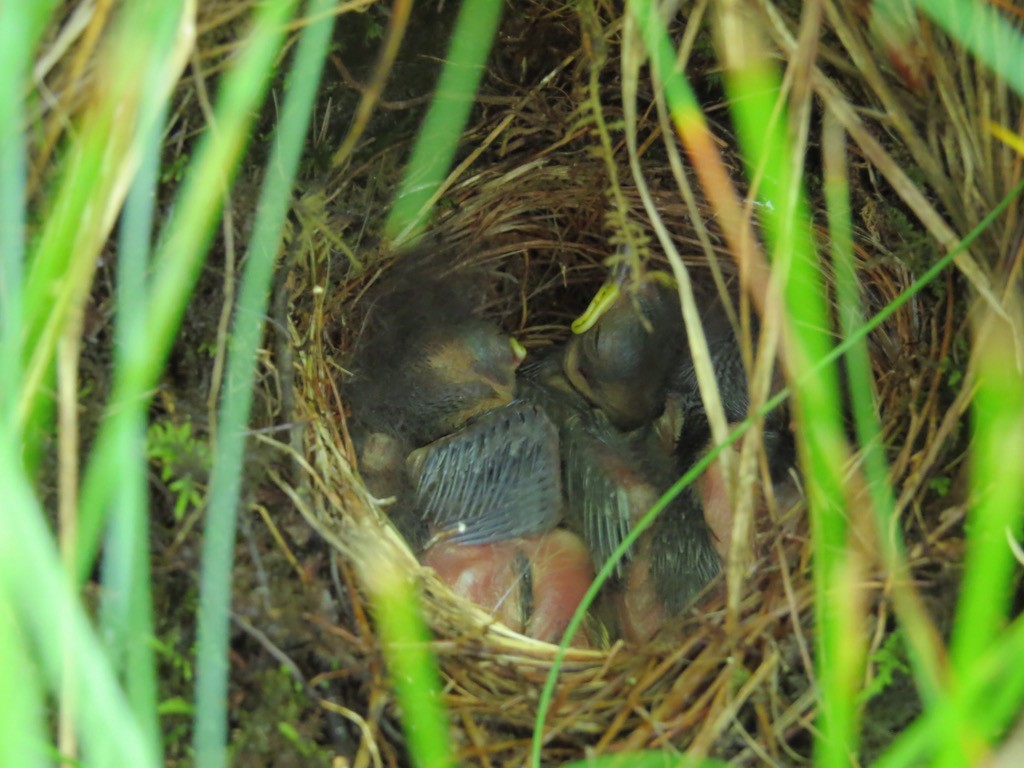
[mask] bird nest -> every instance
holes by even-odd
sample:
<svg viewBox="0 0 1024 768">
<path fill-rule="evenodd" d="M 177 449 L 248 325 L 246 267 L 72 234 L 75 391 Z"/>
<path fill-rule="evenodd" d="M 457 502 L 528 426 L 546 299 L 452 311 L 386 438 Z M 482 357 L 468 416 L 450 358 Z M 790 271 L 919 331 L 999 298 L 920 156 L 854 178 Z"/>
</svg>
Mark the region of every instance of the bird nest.
<svg viewBox="0 0 1024 768">
<path fill-rule="evenodd" d="M 569 326 L 604 280 L 623 227 L 636 227 L 650 265 L 666 268 L 617 124 L 624 119 L 617 65 L 623 23 L 616 14 L 591 12 L 583 25 L 568 9 L 535 8 L 509 25 L 493 64 L 489 89 L 504 89 L 484 102 L 465 140 L 468 157 L 448 179 L 432 233 L 454 263 L 482 268 L 495 277 L 484 311 L 531 351 L 566 339 Z M 367 294 L 403 257 L 381 246 L 360 249 L 358 266 L 316 227 L 302 225 L 294 234 L 289 281 L 299 446 L 307 478 L 295 501 L 341 557 L 340 577 L 352 602 L 348 623 L 334 632 L 347 657 L 358 659 L 367 715 L 362 722 L 365 747 L 387 763 L 397 760 L 385 721 L 390 700 L 366 593 L 376 573 L 399 573 L 418 584 L 445 685 L 445 704 L 458 733 L 460 759 L 481 764 L 524 764 L 543 680 L 552 667 L 556 647 L 516 634 L 453 593 L 413 553 L 387 520 L 387 505 L 366 490 L 346 422 L 347 369 L 366 314 Z M 743 572 L 741 592 L 729 611 L 725 588 L 712 588 L 686 615 L 682 640 L 567 650 L 544 731 L 545 761 L 552 764 L 587 754 L 651 747 L 693 748 L 745 763 L 807 751 L 816 702 L 809 648 L 813 622 L 810 535 L 804 507 L 773 508 L 756 531 L 756 564 Z M 972 111 L 944 88 L 945 110 L 897 68 L 877 68 L 868 54 L 877 48 L 847 4 L 829 5 L 825 23 L 833 34 L 800 74 L 820 98 L 815 108 L 838 116 L 853 140 L 856 268 L 864 304 L 871 315 L 897 299 L 935 252 L 934 240 L 948 247 L 990 208 L 1013 179 L 989 162 L 992 176 L 977 175 L 967 208 L 945 200 L 968 157 L 938 156 L 965 128 L 956 118 Z M 960 534 L 928 481 L 934 469 L 952 462 L 954 434 L 968 400 L 948 389 L 942 373 L 960 327 L 954 321 L 964 282 L 949 273 L 896 311 L 870 335 L 869 346 L 900 518 L 911 542 L 909 559 L 915 575 L 928 575 Z M 641 86 L 638 125 L 642 179 L 695 282 L 709 282 L 713 266 L 729 276 L 731 259 L 712 210 L 696 188 L 680 192 L 672 148 L 666 149 L 650 83 Z M 398 147 L 379 152 L 371 163 L 325 183 L 342 200 L 364 194 L 374 173 L 404 151 Z M 781 7 L 758 5 L 765 26 L 782 54 L 795 57 L 800 21 Z M 875 562 L 871 634 L 883 638 L 889 617 L 884 568 Z M 549 70 L 525 64 L 529 39 L 568 41 Z M 933 54 L 923 77 L 946 83 L 948 41 L 934 34 L 921 39 Z M 716 87 L 711 62 L 696 57 L 687 72 L 709 94 Z M 678 40 L 704 40 L 699 4 L 674 33 Z M 1005 254 L 1014 220 L 1002 218 L 986 242 Z M 982 289 L 984 279 L 969 255 L 960 264 L 962 273 Z M 924 170 L 925 181 L 911 184 L 900 168 L 910 159 Z M 735 157 L 734 142 L 725 128 L 715 128 L 724 156 Z M 519 86 L 507 71 L 517 63 L 537 77 Z M 936 213 L 921 189 L 933 190 L 946 214 Z M 1006 94 L 977 71 L 977 88 Z M 808 167 L 813 202 L 820 172 Z M 696 178 L 684 159 L 684 178 Z M 888 119 L 870 109 L 889 107 Z"/>
</svg>

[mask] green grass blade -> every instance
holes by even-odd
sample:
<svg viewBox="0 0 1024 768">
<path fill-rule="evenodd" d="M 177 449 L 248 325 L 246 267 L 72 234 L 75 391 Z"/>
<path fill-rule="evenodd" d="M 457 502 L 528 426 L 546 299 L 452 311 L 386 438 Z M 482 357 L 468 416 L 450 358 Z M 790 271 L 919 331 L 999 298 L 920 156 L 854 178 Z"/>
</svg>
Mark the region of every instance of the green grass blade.
<svg viewBox="0 0 1024 768">
<path fill-rule="evenodd" d="M 825 190 L 841 337 L 851 340 L 846 354 L 848 386 L 857 438 L 862 450 L 863 464 L 875 517 L 875 526 L 884 562 L 893 583 L 892 592 L 897 613 L 910 644 L 910 657 L 918 688 L 925 700 L 933 700 L 938 694 L 941 675 L 941 661 L 935 647 L 930 621 L 924 615 L 923 605 L 910 590 L 911 578 L 905 556 L 902 536 L 895 517 L 895 497 L 890 483 L 881 423 L 876 406 L 876 391 L 866 339 L 856 337 L 863 322 L 863 312 L 859 298 L 860 286 L 855 270 L 852 243 L 852 216 L 845 165 L 845 135 L 836 121 L 826 117 L 822 140 L 825 170 Z"/>
<path fill-rule="evenodd" d="M 1018 94 L 1024 96 L 1024 34 L 1005 19 L 988 3 L 977 0 L 915 0 L 915 4 L 954 39 L 958 41 L 975 57 L 986 64 L 1016 90 Z"/>
<path fill-rule="evenodd" d="M 123 428 L 124 404 L 147 403 L 164 367 L 191 293 L 200 273 L 225 194 L 249 137 L 250 127 L 263 97 L 295 0 L 279 0 L 259 4 L 249 35 L 232 69 L 223 75 L 215 112 L 217 129 L 205 133 L 190 164 L 154 260 L 149 303 L 143 325 L 145 344 L 116 375 L 108 415 L 100 431 L 86 467 L 81 493 L 79 543 L 76 561 L 76 577 L 80 582 L 86 578 L 93 564 L 106 515 L 106 506 L 117 481 L 116 434 Z"/>
<path fill-rule="evenodd" d="M 54 353 L 58 339 L 89 291 L 99 253 L 107 239 L 137 165 L 139 129 L 144 116 L 140 107 L 156 92 L 168 95 L 184 64 L 185 53 L 191 44 L 191 27 L 185 22 L 183 2 L 126 5 L 114 23 L 109 42 L 97 62 L 93 97 L 66 149 L 50 207 L 37 244 L 29 258 L 24 288 L 23 325 L 26 382 L 19 407 L 19 424 L 37 424 L 49 398 L 44 384 L 52 374 Z"/>
<path fill-rule="evenodd" d="M 744 29 L 750 44 L 742 46 L 744 59 L 726 67 L 726 88 L 744 158 L 760 176 L 759 197 L 767 203 L 759 211 L 771 249 L 773 269 L 781 275 L 789 326 L 786 351 L 791 375 L 796 379 L 794 398 L 798 452 L 806 486 L 814 546 L 816 671 L 820 700 L 820 730 L 815 747 L 816 765 L 845 767 L 856 750 L 858 734 L 856 699 L 865 645 L 854 591 L 847 586 L 852 567 L 846 550 L 847 532 L 842 472 L 846 454 L 835 366 L 818 364 L 831 353 L 830 323 L 820 265 L 811 234 L 811 221 L 800 179 L 803 169 L 791 163 L 793 153 L 785 132 L 785 110 L 776 111 L 781 92 L 780 80 L 766 57 L 758 55 L 756 31 Z"/>
<path fill-rule="evenodd" d="M 43 746 L 46 742 L 43 726 L 44 716 L 44 705 L 43 691 L 27 648 L 26 640 L 19 629 L 14 606 L 10 603 L 4 586 L 0 584 L 0 765 L 33 768 L 49 765 Z"/>
<path fill-rule="evenodd" d="M 86 759 L 95 764 L 155 768 L 160 761 L 124 696 L 103 649 L 64 570 L 43 513 L 21 469 L 17 446 L 8 434 L 0 438 L 0 484 L 5 494 L 4 514 L 0 515 L 0 593 L 6 595 L 6 604 L 14 608 L 16 626 L 22 627 L 39 669 L 45 674 L 50 692 L 61 690 L 66 657 L 71 662 L 66 665 L 74 674 L 72 690 L 88 693 L 87 706 L 76 707 L 76 725 Z"/>
<path fill-rule="evenodd" d="M 31 68 L 34 48 L 56 5 L 56 0 L 41 0 L 34 3 L 11 2 L 0 5 L 0 127 L 0 398 L 16 400 L 20 391 L 22 370 L 21 352 L 25 242 L 25 219 L 26 139 L 23 129 L 25 119 L 24 98 Z"/>
<path fill-rule="evenodd" d="M 399 705 L 410 758 L 415 768 L 453 768 L 456 764 L 450 750 L 447 720 L 441 694 L 441 682 L 436 661 L 430 649 L 430 634 L 422 615 L 416 582 L 397 570 L 384 568 L 366 575 L 383 650 Z"/>
<path fill-rule="evenodd" d="M 306 12 L 315 20 L 304 29 L 286 85 L 286 96 L 267 166 L 235 314 L 221 408 L 203 541 L 198 636 L 194 739 L 197 767 L 226 766 L 227 716 L 227 660 L 232 570 L 237 510 L 258 348 L 262 337 L 272 277 L 299 159 L 304 147 L 308 124 L 330 41 L 334 17 L 327 12 L 333 4 L 331 0 L 312 0 Z"/>
<path fill-rule="evenodd" d="M 127 693 L 141 723 L 147 731 L 155 752 L 161 749 L 155 658 L 153 650 L 153 627 L 146 447 L 146 409 L 143 401 L 125 405 L 116 442 L 120 478 L 114 498 L 103 563 L 101 624 L 112 660 L 124 676 Z M 153 118 L 142 122 L 149 127 L 143 139 L 139 171 L 127 197 L 119 230 L 115 370 L 125 368 L 146 342 L 137 318 L 145 316 L 147 293 L 146 277 L 162 148 L 162 130 L 166 115 L 165 101 L 152 97 L 144 108 Z"/>
<path fill-rule="evenodd" d="M 460 134 L 467 120 L 486 63 L 503 5 L 500 0 L 463 0 L 454 31 L 451 46 L 431 104 L 419 133 L 405 174 L 385 225 L 385 235 L 398 243 L 409 241 L 424 227 L 430 211 L 431 201 L 448 171 L 457 148 Z"/>
<path fill-rule="evenodd" d="M 665 27 L 651 0 L 629 0 L 627 7 L 634 17 L 651 61 L 656 84 L 663 89 L 670 116 L 708 199 L 716 211 L 725 241 L 735 257 L 750 267 L 747 271 L 756 294 L 763 293 L 765 276 L 761 264 L 762 257 L 748 216 L 742 210 L 734 184 L 694 93 L 682 71 L 678 69 L 676 53 Z"/>
<path fill-rule="evenodd" d="M 0 80 L 0 398 L 13 398 L 20 387 L 20 340 L 25 224 L 24 202 L 26 169 L 24 138 L 21 128 L 24 118 L 21 88 L 27 79 L 30 50 L 23 42 L 25 18 L 13 18 L 12 4 L 0 6 L 0 71 L 6 73 Z"/>
<path fill-rule="evenodd" d="M 153 617 L 148 494 L 145 458 L 145 423 L 143 414 L 138 414 L 133 424 L 125 420 L 125 429 L 120 435 L 118 456 L 121 461 L 121 478 L 116 495 L 103 565 L 101 626 L 113 668 L 121 671 L 129 700 L 155 754 L 161 751 L 161 734 L 157 710 L 158 702 Z"/>
<path fill-rule="evenodd" d="M 985 723 L 990 717 L 989 709 L 972 706 L 962 687 L 975 673 L 976 662 L 1003 632 L 1012 599 L 1017 562 L 1008 542 L 1020 540 L 1024 498 L 1024 476 L 1019 467 L 1024 454 L 1024 377 L 1006 351 L 1017 349 L 1010 328 L 989 316 L 980 323 L 974 338 L 979 357 L 978 387 L 973 406 L 974 436 L 972 451 L 972 505 L 967 518 L 967 551 L 950 648 L 951 674 L 950 707 L 954 715 L 942 733 L 946 746 L 940 752 L 942 765 L 973 763 L 986 752 Z"/>
</svg>

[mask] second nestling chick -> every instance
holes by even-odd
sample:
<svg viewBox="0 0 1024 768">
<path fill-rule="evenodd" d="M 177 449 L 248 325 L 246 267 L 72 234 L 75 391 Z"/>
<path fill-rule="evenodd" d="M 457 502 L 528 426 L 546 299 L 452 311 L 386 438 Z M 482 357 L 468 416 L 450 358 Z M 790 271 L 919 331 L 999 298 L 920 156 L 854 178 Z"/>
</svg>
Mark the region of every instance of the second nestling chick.
<svg viewBox="0 0 1024 768">
<path fill-rule="evenodd" d="M 676 478 L 674 452 L 681 413 L 677 408 L 628 436 L 617 430 L 603 411 L 595 411 L 568 382 L 564 374 L 564 350 L 555 348 L 533 358 L 519 370 L 521 396 L 539 404 L 558 426 L 562 447 L 567 526 L 581 537 L 591 552 L 595 568 L 600 567 Z M 686 490 L 667 508 L 618 565 L 610 582 L 601 594 L 597 610 L 610 632 L 635 642 L 644 642 L 682 613 L 718 571 L 717 528 L 722 511 L 722 493 L 707 483 Z"/>
<path fill-rule="evenodd" d="M 360 440 L 361 469 L 368 488 L 376 495 L 397 497 L 388 515 L 419 556 L 455 594 L 476 604 L 513 630 L 546 642 L 558 642 L 592 581 L 593 571 L 589 553 L 576 535 L 554 527 L 561 511 L 557 434 L 548 418 L 535 406 L 517 402 L 482 416 L 456 433 L 413 452 L 406 460 L 398 439 L 376 432 Z M 571 643 L 578 648 L 588 646 L 586 636 L 578 635 Z"/>
<path fill-rule="evenodd" d="M 662 412 L 670 379 L 678 368 L 684 349 L 683 325 L 674 292 L 661 282 L 652 279 L 638 284 L 620 280 L 606 285 L 585 314 L 574 325 L 574 335 L 567 344 L 564 364 L 566 377 L 579 392 L 608 415 L 618 429 L 631 430 L 650 422 Z M 591 326 L 587 317 L 600 313 Z M 609 299 L 608 307 L 598 306 Z"/>
</svg>

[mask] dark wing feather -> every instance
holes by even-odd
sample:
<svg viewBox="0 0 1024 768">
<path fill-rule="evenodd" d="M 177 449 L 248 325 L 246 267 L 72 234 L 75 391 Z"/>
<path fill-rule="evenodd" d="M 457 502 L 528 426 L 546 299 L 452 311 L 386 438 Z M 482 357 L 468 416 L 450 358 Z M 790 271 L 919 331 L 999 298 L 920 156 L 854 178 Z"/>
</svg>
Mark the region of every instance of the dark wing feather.
<svg viewBox="0 0 1024 768">
<path fill-rule="evenodd" d="M 565 431 L 565 478 L 567 497 L 567 517 L 571 526 L 579 530 L 597 565 L 602 565 L 621 543 L 637 519 L 645 513 L 659 496 L 625 436 L 621 434 L 598 412 L 576 415 L 567 423 Z M 615 572 L 622 576 L 623 567 L 620 561 Z"/>
<path fill-rule="evenodd" d="M 651 537 L 650 556 L 650 570 L 656 589 L 657 597 L 669 612 L 676 613 L 684 609 L 720 571 L 720 561 L 711 541 L 698 494 L 688 486 L 659 517 L 645 535 Z"/>
<path fill-rule="evenodd" d="M 517 401 L 507 406 L 488 412 L 457 432 L 414 452 L 411 462 L 418 509 L 425 520 L 452 541 L 465 544 L 493 543 L 515 537 L 542 533 L 556 526 L 559 517 L 561 496 L 558 434 L 553 424 L 538 406 Z"/>
</svg>

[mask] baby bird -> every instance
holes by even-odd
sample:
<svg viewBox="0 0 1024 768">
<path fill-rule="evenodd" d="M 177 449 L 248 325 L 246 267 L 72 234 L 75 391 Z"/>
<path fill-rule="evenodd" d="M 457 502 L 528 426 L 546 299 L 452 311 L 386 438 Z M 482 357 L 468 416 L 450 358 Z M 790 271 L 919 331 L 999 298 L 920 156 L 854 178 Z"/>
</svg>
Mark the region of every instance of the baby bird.
<svg viewBox="0 0 1024 768">
<path fill-rule="evenodd" d="M 677 432 L 683 416 L 675 399 L 656 422 L 627 435 L 616 428 L 602 410 L 595 410 L 570 384 L 563 370 L 565 350 L 556 348 L 534 357 L 519 370 L 519 395 L 541 405 L 558 427 L 561 441 L 567 527 L 580 536 L 591 553 L 595 569 L 603 563 L 679 475 L 674 458 Z M 674 616 L 682 612 L 719 570 L 716 533 L 707 523 L 722 516 L 721 492 L 710 486 L 706 505 L 701 501 L 701 486 L 684 489 L 617 566 L 612 581 L 602 593 L 604 621 L 632 641 L 645 642 Z"/>
<path fill-rule="evenodd" d="M 355 421 L 368 431 L 394 434 L 419 447 L 454 431 L 475 416 L 511 402 L 515 395 L 515 372 L 526 353 L 519 344 L 496 325 L 476 317 L 471 297 L 479 295 L 470 275 L 435 276 L 425 269 L 421 255 L 408 268 L 395 267 L 397 274 L 376 292 L 353 362 L 355 374 L 345 390 Z"/>
<path fill-rule="evenodd" d="M 614 425 L 623 430 L 634 429 L 664 417 L 670 407 L 677 412 L 673 442 L 678 446 L 678 469 L 689 469 L 708 445 L 710 433 L 676 292 L 653 278 L 637 284 L 621 278 L 602 288 L 589 311 L 573 325 L 577 333 L 569 343 L 565 359 L 566 376 L 577 390 L 606 413 Z M 719 295 L 709 286 L 695 285 L 695 295 L 726 419 L 734 424 L 747 418 L 750 402 L 747 374 L 736 333 Z M 785 409 L 779 407 L 765 418 L 764 442 L 773 478 L 780 478 L 795 460 L 795 451 Z M 585 320 L 604 304 L 608 305 L 592 325 Z"/>
<path fill-rule="evenodd" d="M 606 413 L 615 426 L 624 430 L 634 429 L 651 421 L 662 412 L 670 379 L 679 366 L 684 348 L 685 340 L 678 302 L 673 291 L 654 278 L 637 284 L 618 279 L 603 288 L 589 310 L 573 325 L 574 335 L 567 345 L 564 365 L 566 377 L 581 394 Z M 599 316 L 591 324 L 590 317 L 599 312 Z M 601 313 L 599 305 L 609 303 Z"/>
<path fill-rule="evenodd" d="M 421 559 L 457 594 L 481 606 L 509 628 L 547 642 L 558 642 L 594 576 L 589 554 L 577 536 L 555 527 L 561 517 L 562 503 L 558 432 L 540 406 L 520 400 L 477 417 L 458 431 L 411 453 L 406 464 L 415 489 L 416 511 L 432 534 Z M 587 644 L 582 638 L 573 644 Z"/>
</svg>

